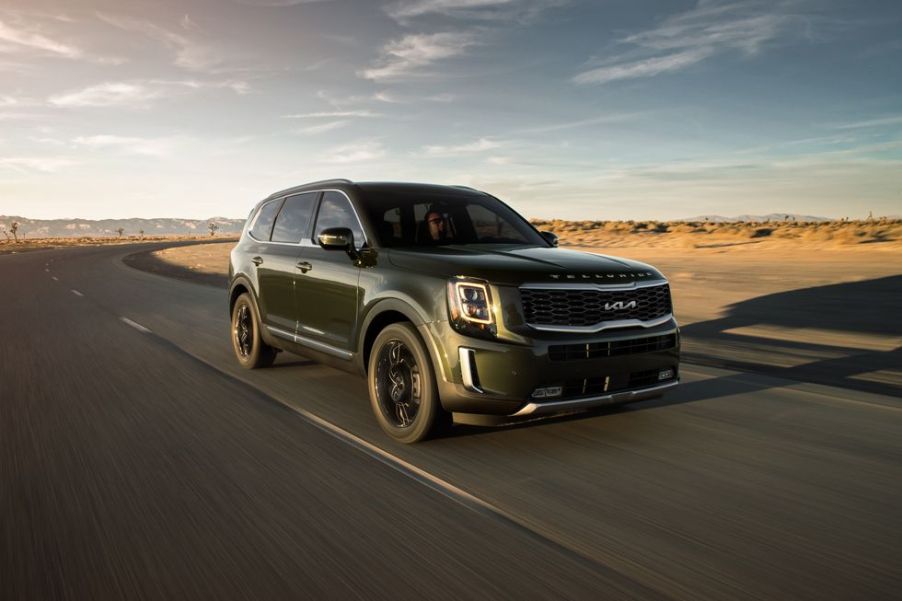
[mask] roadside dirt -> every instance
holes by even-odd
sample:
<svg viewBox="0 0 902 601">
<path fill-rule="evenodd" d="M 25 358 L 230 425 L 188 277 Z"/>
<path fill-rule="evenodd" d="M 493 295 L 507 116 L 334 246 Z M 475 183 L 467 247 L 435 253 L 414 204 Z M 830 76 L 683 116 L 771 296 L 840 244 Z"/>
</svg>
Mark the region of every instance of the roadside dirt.
<svg viewBox="0 0 902 601">
<path fill-rule="evenodd" d="M 775 245 L 733 245 L 709 247 L 639 246 L 564 246 L 573 249 L 628 258 L 654 265 L 668 277 L 673 292 L 675 313 L 683 334 L 683 358 L 694 363 L 761 372 L 792 379 L 894 395 L 902 394 L 902 323 L 897 317 L 898 299 L 902 297 L 902 250 L 876 244 L 846 246 L 839 248 L 807 248 L 807 244 L 785 242 Z M 234 241 L 172 248 L 129 256 L 129 264 L 160 274 L 224 288 L 227 284 L 228 256 Z"/>
<path fill-rule="evenodd" d="M 902 249 L 884 249 L 879 251 L 858 247 L 839 249 L 805 249 L 796 244 L 792 249 L 737 246 L 702 248 L 646 247 L 562 246 L 571 249 L 618 256 L 649 263 L 657 267 L 670 279 L 681 323 L 686 324 L 717 318 L 723 315 L 729 306 L 762 295 L 830 284 L 861 281 L 902 274 Z M 201 244 L 154 251 L 141 261 L 151 271 L 219 286 L 226 282 L 228 269 L 228 255 L 235 241 Z"/>
</svg>

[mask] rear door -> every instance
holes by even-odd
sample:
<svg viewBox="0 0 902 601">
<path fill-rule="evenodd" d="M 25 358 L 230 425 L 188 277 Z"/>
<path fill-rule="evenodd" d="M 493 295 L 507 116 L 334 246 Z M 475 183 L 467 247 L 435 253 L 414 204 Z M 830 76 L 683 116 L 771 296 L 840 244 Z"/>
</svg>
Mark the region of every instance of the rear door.
<svg viewBox="0 0 902 601">
<path fill-rule="evenodd" d="M 342 250 L 325 250 L 315 242 L 321 230 L 334 227 L 347 227 L 353 231 L 355 246 L 359 251 L 366 242 L 362 226 L 350 201 L 346 195 L 337 191 L 325 191 L 320 202 L 312 237 L 313 246 L 302 246 L 302 262 L 307 263 L 307 271 L 298 277 L 296 290 L 299 310 L 298 335 L 306 340 L 308 345 L 337 356 L 347 357 L 352 350 L 352 343 L 357 322 L 359 298 L 359 269 L 350 255 Z"/>
<path fill-rule="evenodd" d="M 300 256 L 301 242 L 309 237 L 309 229 L 313 212 L 319 192 L 311 192 L 286 197 L 272 227 L 271 235 L 264 254 L 258 258 L 262 261 L 258 267 L 262 317 L 264 322 L 278 333 L 285 335 L 293 335 L 296 331 L 297 322 L 296 283 L 299 272 L 298 263 Z"/>
</svg>

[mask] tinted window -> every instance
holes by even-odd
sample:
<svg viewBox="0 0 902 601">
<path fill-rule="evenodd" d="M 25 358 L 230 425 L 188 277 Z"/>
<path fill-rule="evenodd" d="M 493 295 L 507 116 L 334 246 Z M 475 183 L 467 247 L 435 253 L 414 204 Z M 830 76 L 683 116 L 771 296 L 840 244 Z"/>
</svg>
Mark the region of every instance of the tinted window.
<svg viewBox="0 0 902 601">
<path fill-rule="evenodd" d="M 356 247 L 360 248 L 364 241 L 364 235 L 358 220 L 347 198 L 343 194 L 329 191 L 324 194 L 317 217 L 317 221 L 314 236 L 315 241 L 324 229 L 336 227 L 345 227 L 351 229 Z"/>
<path fill-rule="evenodd" d="M 478 240 L 491 239 L 521 239 L 518 233 L 508 221 L 503 219 L 501 215 L 491 210 L 484 206 L 475 204 L 467 204 L 467 210 L 468 216 L 472 223 Z"/>
<path fill-rule="evenodd" d="M 276 219 L 271 238 L 273 242 L 299 243 L 301 239 L 307 235 L 317 193 L 313 192 L 288 197 L 285 201 L 281 211 Z"/>
<path fill-rule="evenodd" d="M 539 233 L 522 217 L 498 200 L 486 195 L 464 194 L 437 194 L 431 191 L 420 194 L 408 191 L 393 193 L 376 193 L 366 194 L 362 201 L 376 230 L 380 244 L 387 247 L 422 246 L 441 244 L 493 244 L 549 246 Z"/>
<path fill-rule="evenodd" d="M 253 227 L 249 233 L 256 239 L 262 241 L 269 241 L 275 217 L 282 203 L 281 199 L 264 204 L 260 209 Z"/>
</svg>

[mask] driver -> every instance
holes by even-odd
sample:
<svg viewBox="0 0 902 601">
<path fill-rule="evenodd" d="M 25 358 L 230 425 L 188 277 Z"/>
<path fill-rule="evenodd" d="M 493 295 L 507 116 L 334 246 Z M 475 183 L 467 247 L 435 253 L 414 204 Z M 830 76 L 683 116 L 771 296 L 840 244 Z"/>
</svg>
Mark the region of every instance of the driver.
<svg viewBox="0 0 902 601">
<path fill-rule="evenodd" d="M 429 235 L 431 240 L 436 241 L 448 239 L 448 235 L 446 221 L 443 215 L 437 211 L 433 210 L 427 213 L 425 217 L 425 221 L 427 225 Z"/>
</svg>

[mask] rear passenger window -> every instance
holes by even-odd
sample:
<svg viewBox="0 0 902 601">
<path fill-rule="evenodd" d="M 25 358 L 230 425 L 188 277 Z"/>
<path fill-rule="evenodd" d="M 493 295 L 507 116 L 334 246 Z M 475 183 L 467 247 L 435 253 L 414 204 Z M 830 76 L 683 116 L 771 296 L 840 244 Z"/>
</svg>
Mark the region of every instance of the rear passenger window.
<svg viewBox="0 0 902 601">
<path fill-rule="evenodd" d="M 282 204 L 282 199 L 264 204 L 260 209 L 254 224 L 249 234 L 254 238 L 261 241 L 269 241 L 275 217 Z"/>
<path fill-rule="evenodd" d="M 281 211 L 276 219 L 271 238 L 272 242 L 299 243 L 307 233 L 316 198 L 318 192 L 311 192 L 288 197 L 285 201 Z"/>
<path fill-rule="evenodd" d="M 336 227 L 350 228 L 353 234 L 355 247 L 360 250 L 364 242 L 364 235 L 357 217 L 348 199 L 341 193 L 329 191 L 325 192 L 318 213 L 314 241 L 324 229 Z"/>
</svg>

